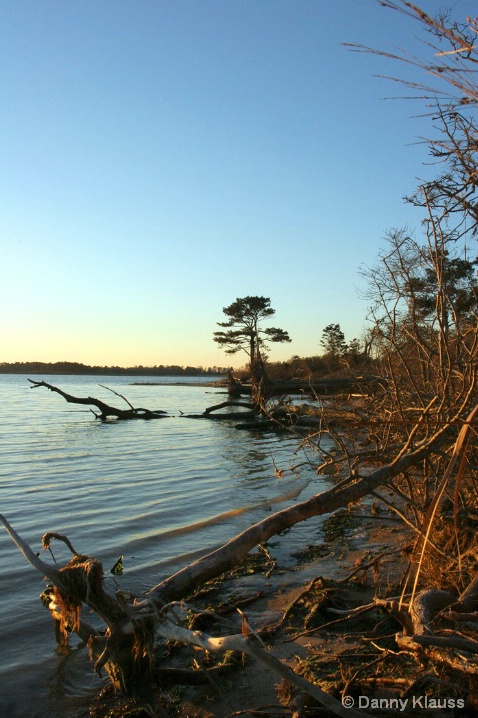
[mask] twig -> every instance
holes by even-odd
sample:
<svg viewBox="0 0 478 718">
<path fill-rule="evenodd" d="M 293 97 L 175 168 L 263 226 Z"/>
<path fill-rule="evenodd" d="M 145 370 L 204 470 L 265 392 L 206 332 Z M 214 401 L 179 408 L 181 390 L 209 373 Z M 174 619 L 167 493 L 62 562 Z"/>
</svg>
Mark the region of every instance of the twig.
<svg viewBox="0 0 478 718">
<path fill-rule="evenodd" d="M 322 629 L 338 623 L 340 623 L 364 612 L 371 610 L 376 607 L 375 604 L 367 604 L 366 606 L 362 606 L 358 608 L 351 610 L 347 615 L 321 625 L 322 626 L 315 627 L 296 634 L 292 637 L 283 641 L 283 643 L 286 643 L 294 641 L 298 638 L 303 636 L 310 635 Z"/>
<path fill-rule="evenodd" d="M 342 691 L 342 700 L 346 696 L 350 685 L 352 684 L 359 675 L 372 666 L 378 663 L 383 661 L 385 657 L 382 655 L 369 663 L 365 665 L 360 667 L 347 682 L 344 687 Z"/>
<path fill-rule="evenodd" d="M 354 571 L 344 578 L 338 581 L 338 585 L 344 583 L 348 581 L 355 575 L 361 571 L 364 571 L 373 566 L 378 561 L 385 556 L 392 555 L 401 551 L 401 549 L 394 549 L 392 550 L 384 551 L 369 562 L 365 564 L 362 564 L 355 569 Z"/>
<path fill-rule="evenodd" d="M 50 549 L 50 540 L 53 538 L 62 542 L 66 544 L 66 545 L 74 556 L 79 556 L 80 554 L 75 550 L 70 541 L 65 535 L 60 534 L 56 532 L 48 532 L 42 536 L 42 548 Z"/>
<path fill-rule="evenodd" d="M 106 390 L 110 391 L 117 396 L 123 399 L 134 412 L 134 407 L 125 396 L 106 386 L 100 384 L 99 386 L 106 389 Z"/>
</svg>

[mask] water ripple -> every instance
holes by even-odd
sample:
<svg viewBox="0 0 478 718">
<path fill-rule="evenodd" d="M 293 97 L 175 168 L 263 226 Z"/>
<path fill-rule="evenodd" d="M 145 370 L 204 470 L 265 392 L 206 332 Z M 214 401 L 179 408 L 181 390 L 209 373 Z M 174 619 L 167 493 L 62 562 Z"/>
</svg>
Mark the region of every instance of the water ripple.
<svg viewBox="0 0 478 718">
<path fill-rule="evenodd" d="M 100 423 L 87 411 L 67 405 L 61 397 L 30 388 L 24 376 L 0 376 L 2 394 L 0 452 L 0 510 L 36 551 L 41 551 L 41 537 L 47 530 L 67 534 L 77 550 L 97 556 L 108 570 L 120 555 L 124 555 L 125 574 L 118 580 L 125 586 L 148 588 L 143 582 L 175 571 L 189 561 L 216 547 L 264 516 L 266 511 L 314 493 L 321 487 L 312 469 L 278 479 L 275 466 L 286 469 L 296 462 L 296 439 L 285 435 L 257 435 L 236 431 L 230 423 L 187 420 L 179 416 L 179 409 L 186 413 L 199 412 L 217 400 L 200 386 L 131 386 L 132 377 L 56 377 L 48 380 L 79 396 L 95 395 L 112 404 L 121 400 L 97 385 L 106 384 L 128 397 L 135 406 L 160 406 L 175 416 L 164 421 Z M 37 598 L 43 584 L 40 576 L 25 562 L 4 531 L 0 535 L 0 569 L 2 657 L 0 685 L 9 685 L 12 690 L 23 690 L 25 669 L 31 671 L 31 661 L 43 665 L 55 662 L 55 647 L 49 619 Z M 52 706 L 52 701 L 31 690 L 30 714 L 43 718 L 60 718 L 64 713 Z M 60 684 L 65 696 L 81 692 L 82 680 L 69 671 Z M 61 564 L 70 558 L 64 545 L 56 544 L 52 546 L 54 558 Z M 8 704 L 11 716 L 15 714 L 9 697 L 0 697 L 0 710 Z"/>
</svg>

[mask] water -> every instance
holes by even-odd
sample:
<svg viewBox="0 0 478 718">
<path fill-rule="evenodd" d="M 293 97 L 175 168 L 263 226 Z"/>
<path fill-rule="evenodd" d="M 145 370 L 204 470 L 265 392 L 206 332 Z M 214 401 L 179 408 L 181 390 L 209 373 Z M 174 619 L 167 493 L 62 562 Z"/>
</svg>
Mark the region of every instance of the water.
<svg viewBox="0 0 478 718">
<path fill-rule="evenodd" d="M 62 397 L 43 388 L 31 389 L 26 376 L 0 374 L 0 511 L 36 552 L 41 551 L 41 536 L 49 530 L 68 535 L 76 550 L 99 558 L 107 571 L 123 555 L 124 575 L 107 577 L 107 585 L 114 591 L 114 579 L 125 590 L 143 592 L 191 561 L 230 539 L 249 525 L 296 500 L 303 500 L 325 488 L 311 468 L 303 467 L 278 479 L 274 468 L 286 469 L 305 460 L 303 453 L 294 454 L 299 441 L 290 435 L 236 431 L 234 423 L 184 418 L 179 413 L 198 413 L 226 398 L 217 388 L 198 386 L 205 379 L 189 378 L 180 386 L 177 378 L 92 377 L 68 376 L 40 377 L 76 396 L 95 396 L 114 406 L 124 406 L 121 399 L 98 385 L 103 384 L 126 396 L 133 405 L 166 410 L 171 417 L 151 421 L 99 422 L 86 407 L 66 403 Z M 38 597 L 44 586 L 43 577 L 30 566 L 0 526 L 0 635 L 2 654 L 0 669 L 0 715 L 12 718 L 82 718 L 88 715 L 87 705 L 103 683 L 94 675 L 85 650 L 79 649 L 65 656 L 57 653 L 51 622 Z M 61 543 L 51 546 L 57 563 L 65 563 L 70 556 Z M 293 529 L 289 544 L 301 543 L 303 525 Z M 134 381 L 162 382 L 156 386 L 134 385 Z M 47 551 L 41 558 L 52 563 L 53 559 Z"/>
</svg>

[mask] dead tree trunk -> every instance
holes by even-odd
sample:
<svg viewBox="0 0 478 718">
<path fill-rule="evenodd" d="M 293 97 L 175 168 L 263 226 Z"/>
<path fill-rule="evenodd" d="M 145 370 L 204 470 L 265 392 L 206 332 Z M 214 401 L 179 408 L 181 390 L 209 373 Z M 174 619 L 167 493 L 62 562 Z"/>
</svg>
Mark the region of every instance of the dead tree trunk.
<svg viewBox="0 0 478 718">
<path fill-rule="evenodd" d="M 309 518 L 332 512 L 364 497 L 396 476 L 419 464 L 427 457 L 439 450 L 455 431 L 453 426 L 448 426 L 439 432 L 430 440 L 413 451 L 402 455 L 395 461 L 372 472 L 368 476 L 348 478 L 340 482 L 331 488 L 303 502 L 280 511 L 255 524 L 216 550 L 184 568 L 149 591 L 147 595 L 166 602 L 179 599 L 202 583 L 222 574 L 231 568 L 259 543 L 263 543 L 272 536 Z"/>
<path fill-rule="evenodd" d="M 228 394 L 232 397 L 237 397 L 244 393 L 244 388 L 240 380 L 234 377 L 233 372 L 232 374 L 232 369 L 229 369 L 227 373 L 227 384 Z"/>
<path fill-rule="evenodd" d="M 107 387 L 102 387 L 107 389 L 124 400 L 128 405 L 130 409 L 119 409 L 111 406 L 96 398 L 90 397 L 75 397 L 50 384 L 43 381 L 28 380 L 32 385 L 30 388 L 44 387 L 51 391 L 60 395 L 69 403 L 94 406 L 98 409 L 100 413 L 92 412 L 96 418 L 104 421 L 111 417 L 119 420 L 134 419 L 152 419 L 163 418 L 167 416 L 167 412 L 160 410 L 151 410 L 143 408 L 135 408 L 131 404 L 124 396 Z"/>
<path fill-rule="evenodd" d="M 182 417 L 187 418 L 196 418 L 194 419 L 206 418 L 216 420 L 225 420 L 252 419 L 257 416 L 257 413 L 254 404 L 250 403 L 235 401 L 226 401 L 206 408 L 201 414 L 184 414 L 180 412 Z M 230 412 L 214 413 L 229 407 L 246 409 L 249 411 L 243 412 Z"/>
</svg>

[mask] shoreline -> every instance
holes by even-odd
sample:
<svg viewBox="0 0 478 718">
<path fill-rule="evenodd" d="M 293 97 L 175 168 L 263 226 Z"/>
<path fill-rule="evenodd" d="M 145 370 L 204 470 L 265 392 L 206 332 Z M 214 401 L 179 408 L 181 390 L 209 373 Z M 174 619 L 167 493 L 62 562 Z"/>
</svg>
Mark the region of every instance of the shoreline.
<svg viewBox="0 0 478 718">
<path fill-rule="evenodd" d="M 327 663 L 340 660 L 340 653 L 361 650 L 361 638 L 348 639 L 339 633 L 321 630 L 302 636 L 291 636 L 291 627 L 286 624 L 273 633 L 263 632 L 264 628 L 281 620 L 310 584 L 322 578 L 324 586 L 336 587 L 343 596 L 343 600 L 358 604 L 372 601 L 374 595 L 389 595 L 388 590 L 400 577 L 406 564 L 406 558 L 402 549 L 410 537 L 408 530 L 388 512 L 374 517 L 370 506 L 362 505 L 359 511 L 341 513 L 339 520 L 335 520 L 333 514 L 324 521 L 337 524 L 330 532 L 330 540 L 308 545 L 291 557 L 297 561 L 296 565 L 282 566 L 289 563 L 280 546 L 269 551 L 277 559 L 277 567 L 269 573 L 255 573 L 223 578 L 215 602 L 246 602 L 255 596 L 259 596 L 242 610 L 253 630 L 258 632 L 273 653 L 295 671 L 319 651 Z M 182 693 L 181 704 L 177 706 L 179 718 L 225 718 L 235 711 L 253 711 L 265 706 L 279 704 L 280 678 L 268 668 L 247 660 L 245 666 L 220 683 L 221 696 L 209 686 L 179 689 Z M 374 556 L 382 554 L 386 546 L 395 552 L 383 560 L 374 578 L 368 570 L 366 583 L 362 583 L 363 571 L 357 570 L 359 562 L 370 563 Z M 240 632 L 240 619 L 236 613 L 236 631 Z M 354 632 L 354 621 L 343 624 Z M 272 537 L 269 543 L 274 544 L 276 537 Z M 331 612 L 330 620 L 337 618 Z M 354 576 L 346 580 L 355 571 Z"/>
</svg>

